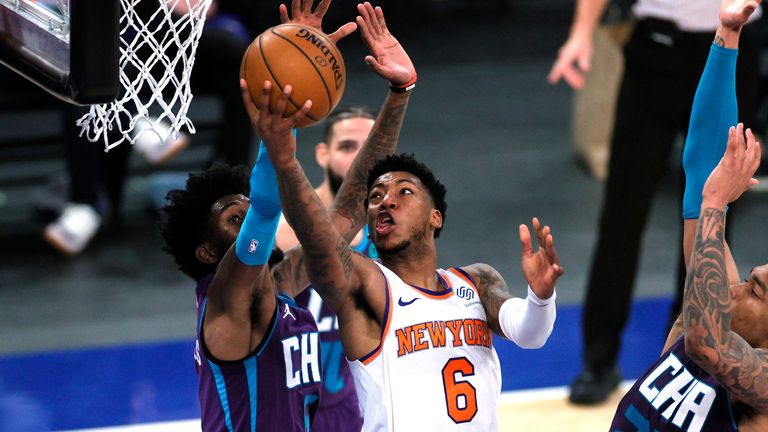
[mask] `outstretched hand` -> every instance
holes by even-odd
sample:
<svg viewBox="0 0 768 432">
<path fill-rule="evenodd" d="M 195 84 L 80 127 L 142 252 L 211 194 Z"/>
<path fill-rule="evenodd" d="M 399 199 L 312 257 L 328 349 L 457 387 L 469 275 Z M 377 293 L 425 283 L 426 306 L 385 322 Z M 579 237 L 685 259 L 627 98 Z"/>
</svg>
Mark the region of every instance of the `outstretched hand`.
<svg viewBox="0 0 768 432">
<path fill-rule="evenodd" d="M 282 24 L 290 23 L 299 24 L 312 27 L 322 32 L 322 20 L 329 7 L 332 0 L 321 0 L 313 13 L 312 8 L 315 0 L 291 0 L 291 14 L 289 15 L 287 6 L 282 3 L 279 7 L 280 16 Z M 343 25 L 333 33 L 327 35 L 332 42 L 336 43 L 356 30 L 357 26 L 354 22 L 350 22 Z"/>
<path fill-rule="evenodd" d="M 270 107 L 270 96 L 273 84 L 269 81 L 265 81 L 257 103 L 252 100 L 246 81 L 241 78 L 240 83 L 242 98 L 252 126 L 264 143 L 274 166 L 277 166 L 292 159 L 296 150 L 296 141 L 292 130 L 304 119 L 311 108 L 313 102 L 309 99 L 292 116 L 282 117 L 293 89 L 289 84 L 285 86 L 273 110 Z"/>
<path fill-rule="evenodd" d="M 534 217 L 532 221 L 538 244 L 538 250 L 533 251 L 531 233 L 525 224 L 519 225 L 519 235 L 522 248 L 522 269 L 524 277 L 535 294 L 541 299 L 546 299 L 552 296 L 557 279 L 565 272 L 559 263 L 559 258 L 555 249 L 550 227 L 541 225 L 538 219 Z"/>
<path fill-rule="evenodd" d="M 724 156 L 712 172 L 704 186 L 702 194 L 702 208 L 711 207 L 722 209 L 729 203 L 735 201 L 747 190 L 759 182 L 753 177 L 761 161 L 761 146 L 750 129 L 746 129 L 746 143 L 743 123 L 739 123 L 736 127 L 730 127 L 728 141 Z"/>
<path fill-rule="evenodd" d="M 381 7 L 374 8 L 369 2 L 357 5 L 359 15 L 356 19 L 363 40 L 372 54 L 365 57 L 366 62 L 372 70 L 395 86 L 399 87 L 407 85 L 415 81 L 416 77 L 416 70 L 407 53 L 399 42 L 388 30 Z"/>
</svg>

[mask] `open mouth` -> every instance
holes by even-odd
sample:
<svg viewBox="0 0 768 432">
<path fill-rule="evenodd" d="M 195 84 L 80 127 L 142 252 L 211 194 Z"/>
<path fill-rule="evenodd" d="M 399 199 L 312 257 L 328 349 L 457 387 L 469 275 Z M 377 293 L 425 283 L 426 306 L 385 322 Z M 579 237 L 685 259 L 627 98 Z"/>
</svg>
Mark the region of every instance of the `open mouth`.
<svg viewBox="0 0 768 432">
<path fill-rule="evenodd" d="M 388 234 L 392 232 L 396 224 L 395 223 L 392 215 L 387 212 L 380 212 L 377 218 L 376 225 L 375 229 L 376 229 L 377 236 L 383 236 Z"/>
</svg>

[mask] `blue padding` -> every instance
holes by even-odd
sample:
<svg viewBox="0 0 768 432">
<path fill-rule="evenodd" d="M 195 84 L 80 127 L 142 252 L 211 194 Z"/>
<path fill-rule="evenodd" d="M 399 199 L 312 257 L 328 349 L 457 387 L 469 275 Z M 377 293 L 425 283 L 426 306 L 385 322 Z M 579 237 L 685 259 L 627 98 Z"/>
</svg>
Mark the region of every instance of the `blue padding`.
<svg viewBox="0 0 768 432">
<path fill-rule="evenodd" d="M 236 254 L 240 261 L 247 265 L 263 265 L 267 263 L 274 246 L 276 233 L 280 217 L 280 202 L 276 174 L 266 151 L 266 147 L 261 142 L 257 161 L 251 173 L 250 184 L 250 207 L 245 217 L 236 241 Z"/>
<path fill-rule="evenodd" d="M 729 128 L 738 124 L 738 110 L 736 96 L 735 75 L 738 50 L 723 48 L 713 44 L 694 98 L 688 134 L 683 155 L 683 165 L 686 177 L 686 184 L 683 202 L 683 219 L 698 219 L 700 211 L 703 187 L 712 170 L 716 167 L 723 155 L 726 147 Z"/>
</svg>

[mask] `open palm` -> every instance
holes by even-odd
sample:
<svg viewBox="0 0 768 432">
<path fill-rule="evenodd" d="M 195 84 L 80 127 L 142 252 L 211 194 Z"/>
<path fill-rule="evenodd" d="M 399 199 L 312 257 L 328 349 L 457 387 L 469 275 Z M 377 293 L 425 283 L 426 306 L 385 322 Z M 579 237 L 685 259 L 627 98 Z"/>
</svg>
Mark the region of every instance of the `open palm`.
<svg viewBox="0 0 768 432">
<path fill-rule="evenodd" d="M 415 67 L 405 50 L 395 37 L 388 30 L 381 7 L 374 8 L 369 2 L 357 6 L 359 14 L 357 21 L 361 35 L 371 54 L 365 58 L 366 63 L 378 74 L 395 86 L 403 86 L 415 81 L 416 75 Z"/>
<path fill-rule="evenodd" d="M 555 249 L 552 235 L 549 226 L 542 226 L 537 218 L 533 218 L 533 225 L 539 247 L 537 251 L 533 251 L 531 235 L 526 225 L 520 225 L 519 234 L 522 247 L 522 255 L 521 264 L 524 277 L 538 298 L 545 299 L 550 297 L 554 291 L 557 279 L 563 274 L 564 270 L 559 264 L 559 258 Z"/>
</svg>

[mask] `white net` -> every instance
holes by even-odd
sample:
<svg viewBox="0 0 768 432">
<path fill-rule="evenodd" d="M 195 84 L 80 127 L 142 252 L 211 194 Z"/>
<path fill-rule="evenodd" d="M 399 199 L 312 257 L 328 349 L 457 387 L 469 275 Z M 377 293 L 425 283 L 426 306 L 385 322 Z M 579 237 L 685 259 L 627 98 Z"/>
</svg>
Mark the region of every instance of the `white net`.
<svg viewBox="0 0 768 432">
<path fill-rule="evenodd" d="M 126 141 L 135 142 L 137 127 L 148 124 L 163 141 L 172 134 L 176 137 L 184 126 L 191 134 L 196 132 L 187 114 L 192 98 L 190 78 L 197 48 L 211 0 L 120 0 L 123 11 L 120 21 L 120 72 L 121 92 L 117 99 L 109 104 L 92 105 L 88 114 L 79 119 L 77 123 L 81 128 L 81 135 L 85 135 L 92 142 L 103 141 L 106 151 Z"/>
</svg>

